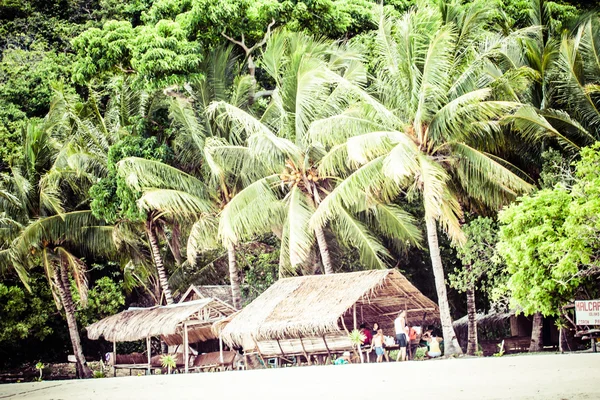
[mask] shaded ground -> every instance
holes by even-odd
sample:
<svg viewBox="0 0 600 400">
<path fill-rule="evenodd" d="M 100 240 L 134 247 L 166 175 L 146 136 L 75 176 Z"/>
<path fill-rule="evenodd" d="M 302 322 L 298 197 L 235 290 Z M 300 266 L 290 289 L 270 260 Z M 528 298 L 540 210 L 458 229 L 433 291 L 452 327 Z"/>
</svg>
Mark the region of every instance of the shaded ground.
<svg viewBox="0 0 600 400">
<path fill-rule="evenodd" d="M 82 381 L 56 381 L 0 385 L 0 399 L 27 399 L 31 400 L 64 399 L 196 399 L 207 398 L 232 399 L 278 398 L 285 399 L 362 399 L 390 395 L 398 398 L 427 399 L 431 398 L 444 399 L 600 399 L 600 391 L 596 376 L 600 371 L 600 353 L 580 354 L 549 354 L 439 360 L 417 362 L 308 367 L 166 376 L 149 376 L 97 379 Z"/>
</svg>

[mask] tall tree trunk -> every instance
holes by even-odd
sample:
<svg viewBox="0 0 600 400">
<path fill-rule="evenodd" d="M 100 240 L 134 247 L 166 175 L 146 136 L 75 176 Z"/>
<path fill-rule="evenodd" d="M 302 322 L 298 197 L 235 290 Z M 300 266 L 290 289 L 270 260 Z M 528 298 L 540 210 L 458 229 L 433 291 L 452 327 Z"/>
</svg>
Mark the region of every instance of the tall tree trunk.
<svg viewBox="0 0 600 400">
<path fill-rule="evenodd" d="M 536 312 L 533 317 L 531 341 L 529 349 L 529 352 L 538 352 L 542 351 L 543 347 L 543 318 L 542 313 Z"/>
<path fill-rule="evenodd" d="M 229 243 L 227 248 L 228 252 L 228 256 L 229 272 L 230 280 L 232 295 L 233 306 L 237 309 L 241 309 L 241 303 L 240 280 L 237 266 L 235 246 L 233 243 Z"/>
<path fill-rule="evenodd" d="M 319 227 L 315 228 L 315 233 L 324 269 L 325 274 L 333 274 L 334 272 L 329 252 L 328 247 L 323 229 Z"/>
<path fill-rule="evenodd" d="M 164 267 L 162 257 L 161 257 L 158 243 L 158 239 L 154 230 L 152 223 L 150 215 L 146 221 L 145 229 L 147 234 L 154 263 L 157 269 L 159 280 L 167 305 L 173 304 L 173 300 L 171 291 L 168 283 L 168 279 L 166 271 Z"/>
<path fill-rule="evenodd" d="M 435 220 L 431 218 L 426 218 L 426 223 L 429 247 L 435 282 L 438 299 L 438 304 L 440 311 L 440 317 L 442 325 L 444 344 L 444 355 L 462 354 L 462 350 L 456 337 L 452 324 L 447 296 L 444 274 L 439 247 Z"/>
<path fill-rule="evenodd" d="M 467 355 L 473 355 L 477 352 L 478 346 L 477 324 L 476 315 L 475 292 L 475 287 L 470 287 L 467 291 L 467 303 L 468 325 L 468 334 Z"/>
<path fill-rule="evenodd" d="M 59 294 L 65 313 L 70 337 L 76 362 L 76 370 L 78 378 L 92 378 L 92 373 L 86 362 L 83 352 L 78 328 L 75 316 L 75 309 L 70 289 L 70 284 L 66 270 L 61 263 L 58 267 L 58 271 L 55 271 L 55 281 L 58 288 Z"/>
</svg>

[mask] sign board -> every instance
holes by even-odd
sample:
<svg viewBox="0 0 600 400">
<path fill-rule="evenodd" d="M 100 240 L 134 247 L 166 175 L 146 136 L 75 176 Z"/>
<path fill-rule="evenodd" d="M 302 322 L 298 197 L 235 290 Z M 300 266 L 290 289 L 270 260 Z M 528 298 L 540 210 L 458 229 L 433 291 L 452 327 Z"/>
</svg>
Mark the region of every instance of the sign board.
<svg viewBox="0 0 600 400">
<path fill-rule="evenodd" d="M 576 325 L 600 325 L 600 300 L 586 300 L 582 301 L 575 301 L 576 319 Z"/>
</svg>

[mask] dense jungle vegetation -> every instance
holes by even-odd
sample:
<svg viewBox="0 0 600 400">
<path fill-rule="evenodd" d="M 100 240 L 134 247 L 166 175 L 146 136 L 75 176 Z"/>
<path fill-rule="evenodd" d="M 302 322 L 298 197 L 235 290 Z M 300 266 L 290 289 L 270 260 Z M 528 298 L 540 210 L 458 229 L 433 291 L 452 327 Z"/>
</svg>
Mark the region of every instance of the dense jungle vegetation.
<svg viewBox="0 0 600 400">
<path fill-rule="evenodd" d="M 76 354 L 79 376 L 91 376 L 82 354 L 98 357 L 106 348 L 85 338 L 84 326 L 132 305 L 170 304 L 192 284 L 230 284 L 235 307 L 242 307 L 282 276 L 347 272 L 375 268 L 398 268 L 416 287 L 439 304 L 446 354 L 463 352 L 453 338 L 452 320 L 470 312 L 518 306 L 526 315 L 562 316 L 562 306 L 575 299 L 597 297 L 600 240 L 600 17 L 591 2 L 528 0 L 391 0 L 382 2 L 367 0 L 0 0 L 0 366 L 9 367 L 31 362 L 64 360 L 67 354 Z"/>
</svg>

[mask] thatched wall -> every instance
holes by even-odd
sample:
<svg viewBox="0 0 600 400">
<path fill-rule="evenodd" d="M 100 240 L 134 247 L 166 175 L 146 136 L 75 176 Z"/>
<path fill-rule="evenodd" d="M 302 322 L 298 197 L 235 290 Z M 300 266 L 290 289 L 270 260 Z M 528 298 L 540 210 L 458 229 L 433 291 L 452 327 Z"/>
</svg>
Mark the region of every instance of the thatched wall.
<svg viewBox="0 0 600 400">
<path fill-rule="evenodd" d="M 439 319 L 439 312 L 436 304 L 421 293 L 401 274 L 396 270 L 374 270 L 361 272 L 288 278 L 279 280 L 233 318 L 221 331 L 223 340 L 230 345 L 248 348 L 252 342 L 265 340 L 320 336 L 330 332 L 344 331 L 344 324 L 349 331 L 353 328 L 353 314 L 355 303 L 357 324 L 378 322 L 386 334 L 393 334 L 393 321 L 401 310 L 407 310 L 408 314 L 407 319 L 409 324 L 431 323 Z"/>
<path fill-rule="evenodd" d="M 208 298 L 195 301 L 159 307 L 130 309 L 106 318 L 87 327 L 88 338 L 96 340 L 102 337 L 109 341 L 134 341 L 154 336 L 162 336 L 171 345 L 182 343 L 182 328 L 184 321 L 189 321 L 190 325 L 188 332 L 190 343 L 216 338 L 211 329 L 212 323 L 218 318 L 224 318 L 235 311 L 232 307 L 217 299 Z"/>
</svg>

